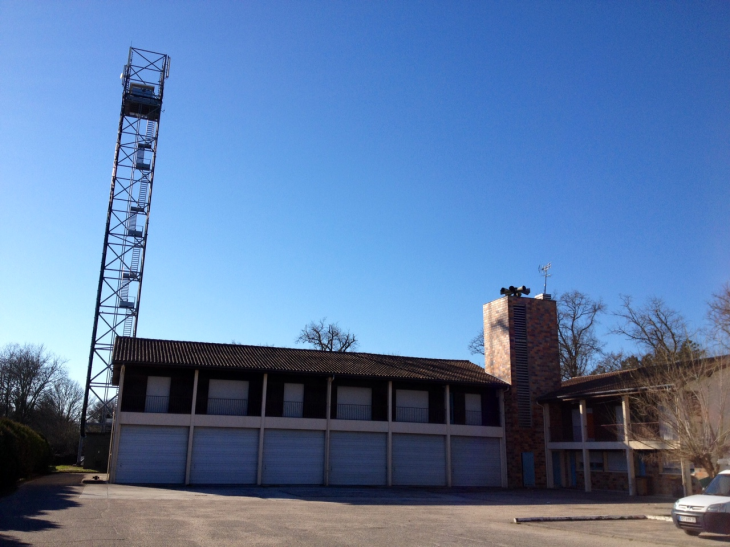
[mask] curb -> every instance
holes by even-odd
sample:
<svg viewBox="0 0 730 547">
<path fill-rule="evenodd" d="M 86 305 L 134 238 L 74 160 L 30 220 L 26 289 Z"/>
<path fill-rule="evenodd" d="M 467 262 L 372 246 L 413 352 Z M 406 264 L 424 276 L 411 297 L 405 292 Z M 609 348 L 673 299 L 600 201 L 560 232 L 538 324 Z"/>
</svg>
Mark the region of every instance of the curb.
<svg viewBox="0 0 730 547">
<path fill-rule="evenodd" d="M 576 516 L 554 517 L 540 517 L 514 518 L 514 523 L 519 524 L 523 523 L 542 522 L 560 522 L 591 521 L 611 521 L 634 520 L 644 520 L 651 519 L 662 520 L 666 519 L 671 521 L 671 519 L 667 517 L 648 517 L 645 515 L 600 515 L 596 516 Z"/>
<path fill-rule="evenodd" d="M 673 522 L 673 521 L 672 517 L 668 516 L 656 515 L 647 515 L 647 519 L 660 521 Z"/>
<path fill-rule="evenodd" d="M 105 479 L 102 479 L 99 475 L 95 475 L 91 478 L 88 478 L 88 474 L 83 480 L 82 478 L 82 484 L 107 484 L 109 480 Z"/>
</svg>

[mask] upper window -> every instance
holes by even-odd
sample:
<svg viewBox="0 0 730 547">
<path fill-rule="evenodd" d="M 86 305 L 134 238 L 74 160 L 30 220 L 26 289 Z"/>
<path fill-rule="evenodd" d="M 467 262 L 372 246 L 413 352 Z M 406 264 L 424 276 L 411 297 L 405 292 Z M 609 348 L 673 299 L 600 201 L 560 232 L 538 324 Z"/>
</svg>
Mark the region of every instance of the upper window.
<svg viewBox="0 0 730 547">
<path fill-rule="evenodd" d="M 573 442 L 582 442 L 582 429 L 580 409 L 575 407 L 572 411 L 572 420 Z M 592 408 L 586 408 L 586 418 L 587 440 L 590 441 L 595 440 L 593 410 Z"/>
<path fill-rule="evenodd" d="M 303 417 L 304 389 L 304 384 L 285 383 L 284 386 L 283 417 Z"/>
<path fill-rule="evenodd" d="M 428 391 L 404 390 L 396 390 L 396 421 L 428 423 L 429 419 Z"/>
<path fill-rule="evenodd" d="M 217 415 L 247 415 L 249 383 L 250 382 L 246 381 L 211 379 L 209 382 L 207 408 L 207 413 Z"/>
<path fill-rule="evenodd" d="M 337 419 L 368 420 L 372 420 L 372 389 L 364 387 L 337 386 L 337 402 L 336 415 Z"/>
<path fill-rule="evenodd" d="M 147 387 L 145 405 L 145 412 L 164 413 L 168 413 L 170 395 L 171 377 L 149 376 L 147 380 Z"/>
<path fill-rule="evenodd" d="M 465 421 L 466 425 L 482 425 L 482 402 L 480 394 L 465 394 Z"/>
</svg>

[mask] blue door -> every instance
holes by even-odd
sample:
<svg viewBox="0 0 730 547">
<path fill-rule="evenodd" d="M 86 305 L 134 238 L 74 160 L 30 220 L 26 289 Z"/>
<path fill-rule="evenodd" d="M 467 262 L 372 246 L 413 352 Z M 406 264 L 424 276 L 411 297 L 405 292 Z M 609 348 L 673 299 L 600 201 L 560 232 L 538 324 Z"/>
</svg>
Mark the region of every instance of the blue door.
<svg viewBox="0 0 730 547">
<path fill-rule="evenodd" d="M 522 452 L 523 487 L 535 487 L 535 482 L 534 454 L 531 452 Z"/>
<path fill-rule="evenodd" d="M 577 473 L 576 456 L 575 452 L 570 452 L 569 455 L 570 479 L 570 486 L 573 487 L 577 486 Z"/>
<path fill-rule="evenodd" d="M 561 452 L 557 451 L 552 451 L 553 473 L 553 482 L 555 487 L 562 487 L 562 473 L 561 456 Z"/>
</svg>

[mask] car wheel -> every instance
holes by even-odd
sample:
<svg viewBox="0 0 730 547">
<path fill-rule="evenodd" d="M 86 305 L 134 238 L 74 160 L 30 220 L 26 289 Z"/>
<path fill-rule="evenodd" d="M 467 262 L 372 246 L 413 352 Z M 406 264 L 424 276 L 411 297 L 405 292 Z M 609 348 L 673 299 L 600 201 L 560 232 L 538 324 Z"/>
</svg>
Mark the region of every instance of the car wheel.
<svg viewBox="0 0 730 547">
<path fill-rule="evenodd" d="M 683 530 L 685 533 L 691 536 L 699 536 L 701 532 L 692 530 L 685 530 L 687 529 Z"/>
</svg>

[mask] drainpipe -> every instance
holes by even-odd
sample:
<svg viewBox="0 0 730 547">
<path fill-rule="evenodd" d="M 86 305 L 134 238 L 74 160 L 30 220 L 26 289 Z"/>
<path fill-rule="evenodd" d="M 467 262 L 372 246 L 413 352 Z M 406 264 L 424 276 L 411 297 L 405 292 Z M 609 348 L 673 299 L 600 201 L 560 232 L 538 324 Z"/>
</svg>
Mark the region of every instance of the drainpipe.
<svg viewBox="0 0 730 547">
<path fill-rule="evenodd" d="M 190 476 L 193 444 L 195 421 L 195 416 L 197 400 L 197 395 L 199 376 L 199 371 L 197 368 L 195 371 L 191 412 L 190 417 L 189 432 L 186 467 L 185 480 L 185 484 L 186 486 L 190 484 Z"/>
<path fill-rule="evenodd" d="M 267 389 L 268 374 L 264 373 L 262 386 L 262 397 L 260 417 L 260 424 L 259 439 L 258 454 L 257 477 L 257 485 L 262 485 L 263 458 L 263 449 L 264 437 Z"/>
<path fill-rule="evenodd" d="M 326 414 L 326 426 L 325 449 L 324 485 L 329 487 L 329 472 L 330 466 L 329 462 L 330 456 L 330 433 L 331 411 L 331 403 L 332 385 L 334 378 L 334 376 L 327 378 Z"/>
<path fill-rule="evenodd" d="M 392 381 L 388 381 L 388 422 L 387 445 L 387 486 L 392 486 L 392 414 L 392 394 L 393 390 Z"/>
<path fill-rule="evenodd" d="M 450 427 L 451 423 L 450 408 L 450 387 L 447 383 L 445 392 L 446 422 L 446 470 L 447 486 L 452 487 L 451 441 L 451 434 Z"/>
<path fill-rule="evenodd" d="M 121 407 L 124 387 L 125 373 L 126 366 L 122 365 L 120 376 L 119 390 L 117 400 L 117 408 L 115 412 L 114 419 L 112 426 L 111 452 L 108 463 L 109 482 L 114 483 L 116 479 L 116 466 L 118 454 L 119 442 L 121 431 Z"/>
</svg>

